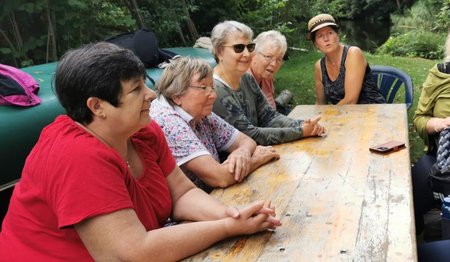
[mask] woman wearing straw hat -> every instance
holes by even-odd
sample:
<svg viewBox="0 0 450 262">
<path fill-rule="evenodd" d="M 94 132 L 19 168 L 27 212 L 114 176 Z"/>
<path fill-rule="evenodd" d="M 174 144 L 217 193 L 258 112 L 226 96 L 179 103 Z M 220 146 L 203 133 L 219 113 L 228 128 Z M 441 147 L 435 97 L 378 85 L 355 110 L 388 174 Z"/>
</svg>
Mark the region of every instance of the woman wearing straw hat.
<svg viewBox="0 0 450 262">
<path fill-rule="evenodd" d="M 316 99 L 317 104 L 328 104 L 328 103 L 340 105 L 349 104 L 366 104 L 385 103 L 385 99 L 375 84 L 372 78 L 371 70 L 360 48 L 353 46 L 343 45 L 339 40 L 339 27 L 334 18 L 328 14 L 319 14 L 308 21 L 308 39 L 312 41 L 315 47 L 323 53 L 324 57 L 319 60 L 315 63 L 315 77 Z"/>
</svg>

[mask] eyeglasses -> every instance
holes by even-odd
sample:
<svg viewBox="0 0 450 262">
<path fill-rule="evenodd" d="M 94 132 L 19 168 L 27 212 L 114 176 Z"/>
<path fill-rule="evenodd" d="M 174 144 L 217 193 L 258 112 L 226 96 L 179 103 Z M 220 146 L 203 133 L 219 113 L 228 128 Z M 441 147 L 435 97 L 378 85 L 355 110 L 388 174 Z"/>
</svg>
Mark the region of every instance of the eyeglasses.
<svg viewBox="0 0 450 262">
<path fill-rule="evenodd" d="M 267 62 L 272 63 L 270 62 L 276 61 L 277 64 L 280 64 L 284 62 L 283 59 L 284 58 L 279 58 L 278 56 L 278 58 L 272 55 L 266 55 L 260 52 L 258 53 L 261 54 Z"/>
<path fill-rule="evenodd" d="M 190 86 L 188 87 L 195 88 L 201 90 L 207 95 L 209 95 L 216 90 L 215 86 Z"/>
<path fill-rule="evenodd" d="M 255 49 L 256 44 L 255 43 L 251 43 L 246 45 L 245 44 L 241 44 L 227 45 L 222 45 L 225 47 L 233 47 L 235 53 L 242 53 L 246 47 L 249 53 L 253 52 Z"/>
</svg>

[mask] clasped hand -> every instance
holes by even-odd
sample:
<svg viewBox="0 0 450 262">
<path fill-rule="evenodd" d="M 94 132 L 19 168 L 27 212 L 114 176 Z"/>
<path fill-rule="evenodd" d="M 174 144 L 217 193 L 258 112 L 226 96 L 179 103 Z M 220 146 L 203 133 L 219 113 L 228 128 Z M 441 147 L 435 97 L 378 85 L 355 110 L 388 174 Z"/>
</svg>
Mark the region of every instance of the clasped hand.
<svg viewBox="0 0 450 262">
<path fill-rule="evenodd" d="M 274 230 L 276 227 L 281 226 L 280 219 L 276 218 L 275 207 L 270 201 L 262 202 L 264 201 L 259 201 L 251 204 L 245 207 L 242 207 L 239 209 L 235 207 L 228 207 L 226 211 L 227 216 L 233 220 L 227 220 L 228 229 L 231 235 L 248 234 L 252 234 L 256 232 L 264 231 L 268 229 Z"/>
</svg>

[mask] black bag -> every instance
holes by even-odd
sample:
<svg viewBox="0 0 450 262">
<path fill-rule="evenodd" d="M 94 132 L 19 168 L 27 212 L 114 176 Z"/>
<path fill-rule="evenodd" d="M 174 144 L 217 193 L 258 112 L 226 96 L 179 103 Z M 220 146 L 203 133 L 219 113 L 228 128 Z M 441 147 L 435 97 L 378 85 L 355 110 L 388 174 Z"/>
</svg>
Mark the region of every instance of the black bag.
<svg viewBox="0 0 450 262">
<path fill-rule="evenodd" d="M 158 44 L 157 38 L 155 34 L 146 28 L 143 28 L 134 32 L 125 33 L 110 37 L 104 40 L 106 41 L 131 50 L 139 57 L 146 67 L 157 67 L 161 63 L 165 62 L 177 55 L 177 54 L 168 50 L 163 50 L 159 49 Z"/>
<path fill-rule="evenodd" d="M 433 193 L 435 199 L 441 201 L 450 194 L 450 128 L 447 128 L 440 132 L 439 141 L 437 150 L 437 154 L 436 163 L 431 167 L 428 179 L 429 185 Z"/>
</svg>

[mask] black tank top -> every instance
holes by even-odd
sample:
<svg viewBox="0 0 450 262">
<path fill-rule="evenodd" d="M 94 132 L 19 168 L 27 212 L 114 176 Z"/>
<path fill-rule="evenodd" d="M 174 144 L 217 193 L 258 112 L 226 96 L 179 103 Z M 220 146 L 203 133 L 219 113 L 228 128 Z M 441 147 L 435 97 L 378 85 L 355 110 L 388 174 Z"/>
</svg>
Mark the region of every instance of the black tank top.
<svg viewBox="0 0 450 262">
<path fill-rule="evenodd" d="M 341 60 L 339 74 L 335 81 L 330 80 L 326 69 L 325 62 L 325 57 L 321 58 L 320 62 L 322 74 L 322 83 L 324 87 L 324 91 L 328 102 L 336 104 L 345 97 L 345 92 L 345 75 L 346 71 L 345 67 L 345 63 L 349 47 L 351 47 L 345 44 Z M 364 77 L 363 84 L 358 101 L 358 104 L 377 104 L 386 103 L 385 99 L 374 82 L 371 70 L 368 64 L 367 64 Z"/>
</svg>

